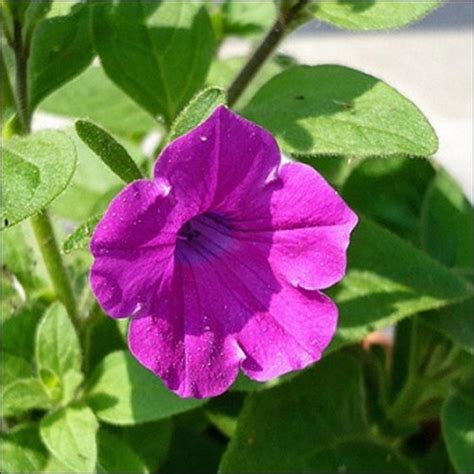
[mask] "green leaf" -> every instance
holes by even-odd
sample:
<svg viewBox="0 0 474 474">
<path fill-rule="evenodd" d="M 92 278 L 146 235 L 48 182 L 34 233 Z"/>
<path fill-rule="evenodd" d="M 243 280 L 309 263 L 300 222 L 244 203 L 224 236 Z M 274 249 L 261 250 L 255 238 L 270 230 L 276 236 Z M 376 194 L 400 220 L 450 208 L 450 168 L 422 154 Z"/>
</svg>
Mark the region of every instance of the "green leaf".
<svg viewBox="0 0 474 474">
<path fill-rule="evenodd" d="M 130 138 L 140 138 L 157 127 L 157 122 L 117 87 L 105 74 L 102 68 L 93 65 L 79 76 L 48 97 L 40 106 L 41 111 L 61 116 L 74 118 L 83 117 L 109 130 L 112 134 Z"/>
<path fill-rule="evenodd" d="M 316 17 L 321 20 L 341 28 L 353 30 L 375 30 L 394 29 L 401 28 L 413 22 L 417 21 L 442 4 L 442 0 L 427 0 L 419 2 L 408 1 L 360 0 L 351 0 L 337 1 L 332 0 L 328 1 L 314 1 L 310 7 Z"/>
<path fill-rule="evenodd" d="M 173 426 L 172 419 L 166 419 L 158 422 L 143 423 L 138 425 L 116 428 L 115 430 L 121 437 L 133 450 L 141 459 L 145 464 L 149 472 L 157 472 L 159 467 L 163 464 L 167 456 L 171 441 Z"/>
<path fill-rule="evenodd" d="M 98 222 L 99 222 L 102 216 L 93 216 L 87 220 L 84 224 L 80 225 L 77 229 L 66 238 L 62 245 L 62 249 L 65 254 L 68 254 L 75 250 L 83 249 L 88 247 L 90 239 Z"/>
<path fill-rule="evenodd" d="M 403 157 L 392 157 L 391 159 L 377 158 L 365 160 L 353 169 L 342 188 L 342 195 L 350 206 L 401 236 L 410 240 L 415 243 L 419 243 L 419 217 L 424 196 L 428 186 L 435 173 L 432 165 L 428 160 Z"/>
<path fill-rule="evenodd" d="M 252 2 L 237 0 L 226 0 L 222 7 L 222 13 L 223 31 L 225 35 L 248 36 L 261 34 L 267 31 L 275 21 L 277 16 L 277 11 L 275 3 L 271 0 Z"/>
<path fill-rule="evenodd" d="M 40 430 L 41 437 L 50 452 L 62 463 L 76 472 L 87 473 L 95 472 L 95 467 L 97 459 L 97 451 L 96 434 L 99 425 L 92 411 L 86 405 L 71 405 L 48 415 L 41 421 Z"/>
<path fill-rule="evenodd" d="M 143 474 L 149 472 L 143 462 L 131 448 L 121 439 L 113 434 L 105 428 L 101 428 L 98 433 L 97 438 L 98 448 L 97 473 L 109 473 L 114 474 L 119 472 L 130 474 L 134 473 Z"/>
<path fill-rule="evenodd" d="M 102 64 L 108 76 L 131 97 L 153 116 L 162 115 L 166 123 L 170 124 L 180 110 L 203 84 L 214 52 L 214 36 L 210 19 L 206 8 L 202 5 L 181 0 L 173 2 L 152 2 L 120 0 L 114 3 L 102 3 L 94 6 L 94 31 L 95 41 Z"/>
<path fill-rule="evenodd" d="M 453 342 L 472 354 L 474 354 L 474 341 L 472 337 L 472 329 L 474 326 L 474 315 L 473 311 L 474 303 L 474 299 L 470 298 L 460 303 L 443 308 L 422 315 L 423 321 L 432 328 L 448 337 Z"/>
<path fill-rule="evenodd" d="M 24 219 L 40 212 L 46 207 L 65 189 L 73 174 L 76 166 L 76 155 L 74 145 L 64 133 L 57 131 L 44 131 L 23 138 L 15 137 L 4 143 L 1 149 L 3 157 L 2 173 L 3 177 L 3 197 L 1 209 L 1 229 L 15 224 Z"/>
<path fill-rule="evenodd" d="M 127 425 L 166 418 L 202 405 L 206 401 L 193 399 L 181 399 L 168 390 L 159 379 L 137 362 L 128 352 L 120 351 L 108 355 L 97 368 L 93 376 L 93 380 L 88 391 L 88 402 L 95 412 L 99 419 L 111 424 L 120 425 Z"/>
<path fill-rule="evenodd" d="M 421 239 L 424 249 L 431 255 L 449 267 L 455 267 L 469 275 L 473 274 L 474 257 L 473 248 L 474 224 L 472 219 L 473 213 L 473 207 L 466 198 L 458 183 L 444 170 L 440 170 L 432 182 L 424 200 L 421 221 Z"/>
<path fill-rule="evenodd" d="M 44 468 L 46 461 L 46 450 L 42 444 L 39 435 L 37 425 L 21 425 L 8 432 L 2 432 L 1 436 L 0 451 L 0 456 L 2 463 L 2 472 L 6 474 L 23 473 L 27 474 L 39 472 Z"/>
<path fill-rule="evenodd" d="M 28 66 L 29 89 L 28 94 L 30 111 L 34 110 L 45 97 L 81 72 L 91 63 L 94 53 L 92 42 L 89 34 L 90 12 L 90 5 L 77 5 L 71 11 L 70 15 L 48 18 L 40 22 L 35 29 L 32 39 L 31 51 Z"/>
<path fill-rule="evenodd" d="M 472 417 L 474 407 L 472 401 L 458 394 L 454 394 L 447 399 L 443 407 L 441 416 L 443 436 L 445 441 L 450 458 L 457 472 L 462 474 L 474 472 L 474 459 L 473 455 L 474 449 L 474 429 Z"/>
<path fill-rule="evenodd" d="M 78 336 L 72 323 L 63 305 L 56 302 L 50 306 L 44 315 L 38 326 L 36 334 L 36 362 L 38 370 L 41 374 L 42 369 L 46 369 L 52 372 L 61 378 L 70 370 L 80 371 L 81 367 L 82 359 L 80 344 Z"/>
<path fill-rule="evenodd" d="M 305 463 L 304 473 L 333 473 L 344 472 L 365 474 L 371 472 L 379 474 L 390 473 L 396 474 L 405 473 L 413 473 L 417 471 L 392 448 L 370 440 L 356 440 L 336 440 L 328 447 L 316 451 Z"/>
<path fill-rule="evenodd" d="M 143 177 L 137 166 L 124 147 L 115 140 L 108 132 L 91 122 L 84 120 L 78 120 L 75 125 L 76 132 L 84 143 L 109 167 L 109 169 L 122 179 L 126 184 Z"/>
<path fill-rule="evenodd" d="M 283 152 L 298 155 L 347 155 L 353 157 L 404 155 L 430 156 L 437 150 L 437 138 L 431 126 L 416 106 L 382 81 L 361 72 L 341 66 L 326 65 L 322 66 L 299 66 L 288 69 L 266 83 L 242 111 L 244 116 L 266 128 L 276 137 Z"/>
<path fill-rule="evenodd" d="M 19 379 L 29 378 L 33 376 L 31 363 L 24 359 L 20 357 L 7 353 L 2 350 L 1 354 L 2 378 L 1 383 L 2 387 L 5 387 Z"/>
<path fill-rule="evenodd" d="M 403 318 L 420 312 L 438 308 L 464 301 L 472 295 L 472 291 L 466 282 L 418 249 L 390 232 L 362 217 L 352 236 L 348 254 L 348 271 L 343 281 L 328 291 L 338 305 L 340 315 L 338 329 L 335 339 L 330 346 L 331 351 L 343 345 L 359 341 L 372 331 L 395 323 Z"/>
<path fill-rule="evenodd" d="M 167 142 L 170 142 L 178 137 L 183 135 L 197 126 L 209 116 L 214 110 L 218 106 L 226 103 L 226 95 L 224 90 L 218 88 L 210 87 L 196 94 L 185 108 L 180 113 L 174 122 L 167 138 Z"/>
<path fill-rule="evenodd" d="M 72 129 L 66 132 L 76 145 L 78 162 L 77 169 L 66 191 L 53 204 L 52 209 L 54 213 L 70 221 L 82 223 L 92 216 L 102 214 L 110 201 L 123 187 L 123 182 L 100 160 L 82 141 Z M 126 141 L 122 141 L 131 156 L 135 158 L 138 165 L 143 159 L 138 147 Z"/>
<path fill-rule="evenodd" d="M 25 378 L 13 382 L 4 388 L 2 392 L 2 417 L 18 415 L 33 409 L 49 409 L 51 405 L 48 395 L 43 385 L 39 380 L 32 378 Z"/>
<path fill-rule="evenodd" d="M 219 472 L 300 472 L 307 466 L 307 462 L 312 459 L 315 448 L 329 448 L 335 441 L 365 436 L 369 428 L 364 409 L 365 399 L 362 370 L 356 359 L 343 353 L 338 353 L 324 359 L 291 381 L 270 390 L 252 393 L 247 398 L 238 420 L 237 429 L 223 457 Z"/>
<path fill-rule="evenodd" d="M 296 64 L 295 60 L 287 56 L 279 54 L 274 57 L 263 65 L 252 80 L 248 87 L 244 91 L 235 104 L 235 108 L 239 109 L 246 105 L 259 89 L 272 78 L 287 68 Z M 225 89 L 229 87 L 233 80 L 247 61 L 247 57 L 234 57 L 223 59 L 217 58 L 212 62 L 207 79 L 207 84 Z M 257 5 L 253 3 L 252 6 Z"/>
</svg>

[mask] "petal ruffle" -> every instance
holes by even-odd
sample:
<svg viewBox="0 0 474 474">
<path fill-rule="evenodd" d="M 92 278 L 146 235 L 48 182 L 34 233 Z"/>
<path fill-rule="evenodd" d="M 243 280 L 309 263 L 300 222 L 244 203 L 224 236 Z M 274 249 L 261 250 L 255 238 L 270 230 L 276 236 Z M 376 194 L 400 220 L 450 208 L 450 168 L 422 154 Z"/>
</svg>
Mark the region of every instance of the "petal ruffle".
<svg viewBox="0 0 474 474">
<path fill-rule="evenodd" d="M 147 307 L 157 288 L 164 270 L 171 263 L 175 246 L 177 230 L 183 217 L 182 213 L 168 193 L 166 182 L 140 180 L 132 183 L 116 196 L 96 228 L 90 246 L 94 259 L 90 274 L 90 282 L 97 299 L 106 313 L 113 317 L 126 317 L 143 307 Z"/>
</svg>

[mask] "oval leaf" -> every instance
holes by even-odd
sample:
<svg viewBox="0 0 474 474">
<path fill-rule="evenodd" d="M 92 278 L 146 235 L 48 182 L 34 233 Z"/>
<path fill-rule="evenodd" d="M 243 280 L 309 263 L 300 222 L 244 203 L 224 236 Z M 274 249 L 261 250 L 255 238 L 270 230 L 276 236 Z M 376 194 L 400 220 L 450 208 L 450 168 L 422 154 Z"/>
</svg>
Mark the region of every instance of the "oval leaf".
<svg viewBox="0 0 474 474">
<path fill-rule="evenodd" d="M 142 178 L 142 175 L 139 169 L 124 147 L 115 140 L 110 134 L 100 127 L 86 120 L 78 120 L 75 125 L 76 131 L 83 142 L 118 176 L 126 183 Z"/>
<path fill-rule="evenodd" d="M 85 473 L 90 473 L 95 472 L 95 467 L 97 459 L 97 451 L 96 434 L 99 425 L 92 411 L 86 405 L 77 405 L 75 406 L 69 406 L 46 416 L 41 422 L 40 429 L 41 438 L 51 453 L 63 464 L 76 472 Z"/>
<path fill-rule="evenodd" d="M 170 2 L 152 2 L 120 0 L 116 2 L 102 2 L 94 6 L 94 30 L 95 41 L 102 64 L 108 76 L 131 97 L 153 116 L 161 115 L 169 125 L 180 110 L 203 84 L 214 52 L 215 43 L 212 25 L 206 8 L 201 4 L 181 0 Z"/>
<path fill-rule="evenodd" d="M 333 1 L 325 1 L 315 2 L 310 7 L 316 17 L 321 20 L 341 28 L 353 30 L 375 30 L 394 29 L 401 28 L 411 23 L 419 20 L 436 8 L 441 5 L 442 0 L 425 0 L 417 2 L 411 1 L 361 0 L 355 0 Z"/>
<path fill-rule="evenodd" d="M 1 209 L 2 229 L 40 212 L 44 209 L 65 189 L 72 177 L 76 166 L 76 154 L 74 145 L 64 133 L 57 131 L 44 131 L 25 137 L 15 137 L 5 143 L 1 148 L 3 159 L 2 171 L 3 177 L 3 196 Z"/>
<path fill-rule="evenodd" d="M 98 417 L 105 422 L 118 425 L 126 425 L 162 419 L 194 408 L 203 404 L 204 400 L 181 399 L 168 390 L 159 379 L 141 365 L 128 353 L 124 351 L 118 351 L 106 356 L 95 372 L 92 385 L 88 391 L 88 402 Z"/>
<path fill-rule="evenodd" d="M 431 126 L 416 106 L 382 81 L 361 72 L 341 66 L 326 65 L 322 66 L 299 66 L 288 69 L 266 83 L 243 110 L 243 115 L 268 129 L 276 138 L 284 152 L 296 155 L 346 155 L 354 157 L 403 155 L 424 156 L 432 155 L 437 149 L 437 138 Z"/>
</svg>

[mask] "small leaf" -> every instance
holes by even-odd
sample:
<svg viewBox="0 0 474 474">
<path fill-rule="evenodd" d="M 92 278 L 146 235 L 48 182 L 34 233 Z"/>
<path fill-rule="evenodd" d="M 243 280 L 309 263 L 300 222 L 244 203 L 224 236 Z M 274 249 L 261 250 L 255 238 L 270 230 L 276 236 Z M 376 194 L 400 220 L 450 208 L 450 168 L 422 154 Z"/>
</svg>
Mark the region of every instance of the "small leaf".
<svg viewBox="0 0 474 474">
<path fill-rule="evenodd" d="M 206 401 L 191 399 L 181 399 L 167 389 L 159 379 L 141 365 L 128 353 L 124 351 L 117 351 L 105 357 L 94 373 L 91 386 L 88 391 L 88 403 L 92 407 L 98 418 L 110 424 L 123 425 L 128 425 L 167 418 L 202 405 Z"/>
<path fill-rule="evenodd" d="M 90 14 L 90 5 L 84 4 L 72 9 L 69 15 L 44 19 L 36 26 L 32 39 L 32 44 L 28 67 L 29 89 L 28 93 L 30 110 L 33 111 L 45 97 L 81 72 L 91 63 L 94 53 L 92 42 L 89 32 Z"/>
<path fill-rule="evenodd" d="M 1 383 L 3 388 L 17 380 L 32 377 L 32 368 L 31 363 L 24 359 L 20 357 L 1 351 L 2 378 Z"/>
<path fill-rule="evenodd" d="M 324 1 L 312 2 L 311 9 L 317 18 L 321 20 L 342 28 L 353 30 L 375 30 L 394 29 L 401 28 L 413 22 L 417 21 L 442 4 L 442 0 L 425 0 L 421 2 L 403 1 L 365 0 L 346 0 L 342 2 L 332 0 Z"/>
<path fill-rule="evenodd" d="M 181 0 L 170 2 L 151 2 L 120 0 L 116 2 L 99 2 L 94 5 L 93 26 L 95 42 L 101 62 L 108 76 L 132 98 L 153 116 L 161 114 L 167 124 L 171 124 L 180 110 L 203 84 L 214 52 L 215 42 L 211 21 L 206 7 L 202 4 Z"/>
<path fill-rule="evenodd" d="M 90 239 L 98 222 L 99 222 L 102 216 L 94 216 L 89 218 L 85 223 L 81 225 L 72 233 L 65 239 L 62 245 L 62 249 L 65 254 L 68 254 L 75 250 L 83 249 L 88 247 Z"/>
<path fill-rule="evenodd" d="M 76 166 L 76 155 L 74 145 L 64 133 L 57 131 L 44 131 L 25 137 L 15 137 L 4 143 L 2 147 L 3 161 L 2 169 L 3 179 L 3 197 L 1 209 L 1 228 L 14 225 L 24 219 L 40 212 L 45 208 L 64 190 L 71 179 Z"/>
<path fill-rule="evenodd" d="M 471 400 L 464 398 L 458 394 L 454 394 L 447 399 L 443 407 L 441 416 L 443 436 L 445 441 L 450 458 L 455 468 L 456 472 L 464 474 L 474 472 L 474 459 L 473 455 L 474 449 L 474 428 L 472 418 L 474 408 Z"/>
<path fill-rule="evenodd" d="M 83 120 L 78 120 L 75 125 L 76 131 L 81 139 L 110 169 L 126 183 L 142 178 L 142 175 L 139 169 L 124 147 L 121 145 L 107 132 L 93 123 Z"/>
<path fill-rule="evenodd" d="M 97 459 L 97 451 L 96 434 L 99 425 L 92 411 L 86 405 L 71 405 L 48 415 L 41 421 L 40 430 L 41 437 L 48 449 L 57 459 L 57 460 L 76 472 L 87 473 L 95 472 L 95 467 Z"/>
<path fill-rule="evenodd" d="M 185 108 L 180 113 L 174 122 L 167 138 L 167 142 L 170 142 L 180 136 L 183 135 L 197 126 L 209 116 L 214 110 L 218 106 L 226 103 L 226 96 L 224 90 L 217 88 L 210 87 L 196 94 Z"/>
<path fill-rule="evenodd" d="M 276 137 L 283 152 L 295 155 L 347 155 L 352 157 L 385 156 L 400 155 L 431 156 L 437 150 L 437 138 L 431 126 L 415 105 L 382 81 L 361 72 L 341 66 L 320 66 L 298 66 L 286 70 L 265 84 L 242 111 L 244 116 L 266 128 Z"/>
<path fill-rule="evenodd" d="M 28 473 L 34 473 L 42 471 L 46 463 L 47 452 L 41 442 L 38 431 L 38 427 L 32 424 L 30 425 L 21 425 L 8 432 L 2 432 L 1 437 L 0 449 L 2 464 L 2 470 L 5 474 Z"/>
<path fill-rule="evenodd" d="M 73 370 L 80 371 L 82 360 L 80 342 L 74 327 L 63 305 L 59 303 L 53 303 L 45 313 L 37 329 L 36 336 L 36 362 L 38 370 L 46 369 L 51 371 L 61 379 L 68 371 Z"/>
<path fill-rule="evenodd" d="M 51 405 L 50 400 L 43 385 L 39 380 L 32 378 L 25 378 L 13 382 L 4 388 L 2 392 L 2 417 L 18 415 L 33 409 L 49 409 Z"/>
<path fill-rule="evenodd" d="M 267 31 L 272 25 L 276 19 L 277 15 L 276 4 L 272 1 L 266 1 L 252 2 L 237 0 L 227 0 L 223 3 L 222 10 L 222 14 L 223 30 L 225 35 L 233 35 L 246 37 L 261 34 Z"/>
<path fill-rule="evenodd" d="M 116 86 L 105 74 L 101 67 L 93 65 L 80 75 L 49 96 L 40 106 L 40 110 L 60 116 L 74 118 L 83 117 L 108 130 L 113 134 L 127 138 L 140 138 L 159 126 L 157 122 Z"/>
</svg>

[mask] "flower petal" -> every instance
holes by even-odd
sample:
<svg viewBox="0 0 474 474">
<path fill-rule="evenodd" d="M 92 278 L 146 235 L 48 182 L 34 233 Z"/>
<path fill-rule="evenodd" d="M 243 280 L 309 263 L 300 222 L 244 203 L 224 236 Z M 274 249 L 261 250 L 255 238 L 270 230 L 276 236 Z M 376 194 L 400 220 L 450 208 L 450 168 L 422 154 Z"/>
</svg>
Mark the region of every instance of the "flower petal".
<svg viewBox="0 0 474 474">
<path fill-rule="evenodd" d="M 95 260 L 90 272 L 90 282 L 96 297 L 106 313 L 113 317 L 127 317 L 141 307 L 145 307 L 150 304 L 150 299 L 159 283 L 164 270 L 172 260 L 176 239 L 176 233 L 183 218 L 182 214 L 160 181 L 137 180 L 128 186 L 114 198 L 107 211 L 95 230 L 90 247 Z"/>
<path fill-rule="evenodd" d="M 231 331 L 226 327 L 227 303 L 217 295 L 210 306 L 208 299 L 210 288 L 204 289 L 212 280 L 195 277 L 192 268 L 186 264 L 177 264 L 173 275 L 164 280 L 157 297 L 158 303 L 154 312 L 148 315 L 141 315 L 132 319 L 129 329 L 129 344 L 131 352 L 144 366 L 163 379 L 168 388 L 182 397 L 204 398 L 221 394 L 232 384 L 237 375 L 242 354 L 231 335 Z M 185 284 L 186 291 L 182 290 Z"/>
<path fill-rule="evenodd" d="M 192 207 L 195 213 L 201 213 L 211 209 L 215 212 L 224 211 L 229 218 L 239 213 L 245 203 L 257 196 L 265 186 L 268 176 L 275 172 L 280 162 L 280 153 L 273 137 L 265 130 L 255 124 L 240 117 L 223 106 L 219 106 L 207 120 L 190 132 L 174 141 L 164 149 L 155 166 L 154 176 L 158 178 L 166 178 L 170 183 L 177 200 L 182 200 Z"/>
</svg>

